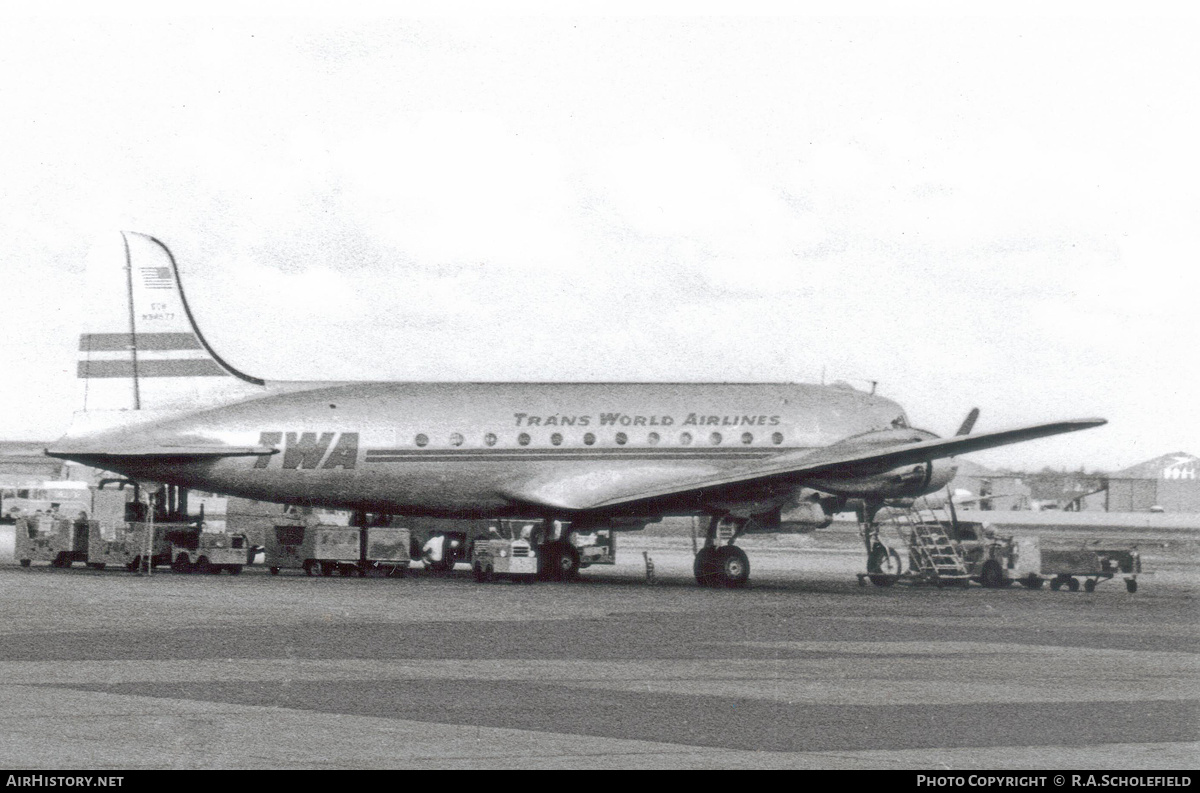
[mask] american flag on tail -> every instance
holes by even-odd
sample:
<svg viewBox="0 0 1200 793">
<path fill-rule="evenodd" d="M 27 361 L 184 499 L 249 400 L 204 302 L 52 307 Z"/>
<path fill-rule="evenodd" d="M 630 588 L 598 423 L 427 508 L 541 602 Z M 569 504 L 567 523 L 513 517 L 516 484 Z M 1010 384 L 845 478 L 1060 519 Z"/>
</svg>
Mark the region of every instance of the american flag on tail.
<svg viewBox="0 0 1200 793">
<path fill-rule="evenodd" d="M 140 269 L 143 285 L 146 289 L 169 289 L 173 287 L 173 282 L 171 268 L 167 267 L 142 267 Z"/>
</svg>

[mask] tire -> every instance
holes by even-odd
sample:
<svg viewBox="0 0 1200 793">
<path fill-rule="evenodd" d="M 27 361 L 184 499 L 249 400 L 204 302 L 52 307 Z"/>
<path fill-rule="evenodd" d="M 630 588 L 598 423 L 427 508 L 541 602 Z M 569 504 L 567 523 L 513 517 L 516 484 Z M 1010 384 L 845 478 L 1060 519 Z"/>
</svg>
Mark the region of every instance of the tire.
<svg viewBox="0 0 1200 793">
<path fill-rule="evenodd" d="M 340 576 L 345 577 L 352 577 L 358 570 L 357 566 L 353 565 L 339 564 L 337 566 L 337 570 Z"/>
<path fill-rule="evenodd" d="M 238 565 L 229 565 L 225 568 L 229 573 L 230 575 L 235 576 L 241 574 L 243 567 L 242 565 Z"/>
<path fill-rule="evenodd" d="M 750 575 L 750 564 L 747 556 L 743 550 L 737 546 L 727 545 L 717 549 L 715 561 L 717 565 L 716 584 L 728 588 L 741 588 L 746 586 Z"/>
<path fill-rule="evenodd" d="M 981 571 L 980 582 L 985 588 L 996 589 L 1007 587 L 1009 583 L 1000 565 L 996 560 L 992 559 L 985 562 Z"/>
<path fill-rule="evenodd" d="M 1089 593 L 1091 593 L 1095 591 L 1097 583 L 1095 579 L 1089 579 L 1084 582 L 1084 590 Z"/>
<path fill-rule="evenodd" d="M 562 549 L 561 544 L 557 540 L 541 544 L 538 551 L 537 580 L 554 581 L 560 580 L 560 573 L 563 563 L 561 559 Z"/>
<path fill-rule="evenodd" d="M 212 574 L 214 569 L 207 557 L 200 557 L 193 567 L 193 571 L 199 574 Z M 219 568 L 215 568 L 215 572 L 219 573 Z"/>
<path fill-rule="evenodd" d="M 878 587 L 889 587 L 895 583 L 895 575 L 899 574 L 901 568 L 899 554 L 881 543 L 875 543 L 868 558 L 868 572 L 874 574 L 869 576 L 872 584 Z"/>
<path fill-rule="evenodd" d="M 304 561 L 303 568 L 307 576 L 318 576 L 320 572 L 320 563 L 314 560 L 311 559 Z"/>
<path fill-rule="evenodd" d="M 31 563 L 31 559 L 23 559 L 21 560 L 20 561 L 20 566 L 23 567 L 30 567 Z"/>
<path fill-rule="evenodd" d="M 270 567 L 269 570 L 271 575 L 275 576 L 279 575 L 280 569 L 279 567 Z"/>
<path fill-rule="evenodd" d="M 716 569 L 716 547 L 706 546 L 700 549 L 695 556 L 693 568 L 695 577 L 698 584 L 706 587 L 715 585 Z"/>
<path fill-rule="evenodd" d="M 187 554 L 182 552 L 172 561 L 171 568 L 173 572 L 184 574 L 193 572 L 196 568 L 191 564 Z"/>
<path fill-rule="evenodd" d="M 473 567 L 473 573 L 476 583 L 482 583 L 486 582 L 486 574 L 482 565 L 477 562 Z"/>
<path fill-rule="evenodd" d="M 126 566 L 126 570 L 130 572 L 139 572 L 141 568 L 141 556 L 135 556 Z"/>
<path fill-rule="evenodd" d="M 1138 589 L 1138 583 L 1136 579 L 1131 579 L 1125 581 L 1126 588 L 1128 593 L 1136 593 Z"/>
<path fill-rule="evenodd" d="M 568 542 L 559 542 L 560 547 L 557 559 L 556 580 L 571 581 L 577 579 L 580 566 L 580 558 L 577 549 Z"/>
<path fill-rule="evenodd" d="M 1078 580 L 1071 576 L 1066 582 L 1066 586 L 1070 591 L 1075 592 L 1079 590 L 1080 586 Z"/>
<path fill-rule="evenodd" d="M 334 571 L 335 565 L 334 563 L 324 562 L 320 562 L 320 572 L 323 577 L 331 577 Z"/>
</svg>

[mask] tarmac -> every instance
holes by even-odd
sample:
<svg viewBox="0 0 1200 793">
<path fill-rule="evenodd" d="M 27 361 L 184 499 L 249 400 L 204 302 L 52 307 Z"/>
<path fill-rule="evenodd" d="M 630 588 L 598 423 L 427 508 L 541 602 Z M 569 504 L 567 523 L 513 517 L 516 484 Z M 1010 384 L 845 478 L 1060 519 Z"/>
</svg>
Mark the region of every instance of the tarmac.
<svg viewBox="0 0 1200 793">
<path fill-rule="evenodd" d="M 834 536 L 826 540 L 747 538 L 754 578 L 746 590 L 703 590 L 693 583 L 688 538 L 624 537 L 617 567 L 587 569 L 575 583 L 474 583 L 466 566 L 442 578 L 417 569 L 403 579 L 316 578 L 251 568 L 238 577 L 56 569 L 0 563 L 0 767 L 32 769 L 251 768 L 575 768 L 1192 769 L 1200 759 L 1200 571 L 1193 541 L 1157 550 L 1158 571 L 1133 595 L 1117 579 L 1086 592 L 858 586 L 863 553 Z M 643 550 L 654 560 L 656 582 L 647 582 Z"/>
</svg>

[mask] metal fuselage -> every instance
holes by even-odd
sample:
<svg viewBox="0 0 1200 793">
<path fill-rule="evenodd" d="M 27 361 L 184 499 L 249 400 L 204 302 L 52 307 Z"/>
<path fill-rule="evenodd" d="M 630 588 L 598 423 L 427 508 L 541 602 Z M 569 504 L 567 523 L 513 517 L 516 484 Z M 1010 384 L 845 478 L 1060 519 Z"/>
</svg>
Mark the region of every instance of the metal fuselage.
<svg viewBox="0 0 1200 793">
<path fill-rule="evenodd" d="M 648 489 L 705 478 L 771 459 L 779 454 L 818 449 L 858 434 L 908 425 L 903 410 L 893 401 L 844 387 L 795 384 L 547 383 L 267 383 L 261 396 L 114 431 L 113 438 L 161 443 L 210 443 L 275 446 L 278 454 L 206 459 L 75 459 L 135 477 L 256 499 L 419 516 L 529 516 L 532 509 L 512 493 L 542 481 L 604 484 L 621 477 Z M 655 514 L 687 514 L 702 508 L 699 495 L 651 505 Z"/>
</svg>

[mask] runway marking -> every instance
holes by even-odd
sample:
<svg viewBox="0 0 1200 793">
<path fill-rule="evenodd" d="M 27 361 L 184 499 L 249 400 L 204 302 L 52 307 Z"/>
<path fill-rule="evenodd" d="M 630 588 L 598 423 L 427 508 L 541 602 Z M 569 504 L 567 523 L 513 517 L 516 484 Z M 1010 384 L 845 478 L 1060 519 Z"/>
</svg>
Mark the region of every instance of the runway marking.
<svg viewBox="0 0 1200 793">
<path fill-rule="evenodd" d="M 848 655 L 934 655 L 938 656 L 967 654 L 974 655 L 1072 655 L 1084 652 L 1089 657 L 1127 657 L 1133 655 L 1156 663 L 1177 660 L 1191 663 L 1196 671 L 1200 673 L 1200 654 L 1182 652 L 1144 651 L 1099 648 L 1083 650 L 1073 647 L 1033 644 L 938 641 L 877 641 L 867 642 L 845 641 L 794 641 L 760 642 L 749 641 L 730 644 L 746 647 L 785 649 L 804 652 L 830 652 Z"/>
<path fill-rule="evenodd" d="M 796 704 L 879 704 L 881 686 L 889 704 L 944 704 L 1101 701 L 1124 702 L 1200 699 L 1200 654 L 1068 647 L 1006 643 L 937 642 L 736 642 L 730 646 L 784 649 L 812 656 L 765 659 L 651 660 L 467 659 L 377 660 L 351 659 L 256 659 L 165 661 L 130 660 L 108 661 L 0 662 L 0 680 L 12 685 L 118 685 L 139 683 L 400 681 L 411 680 L 545 681 L 571 688 L 685 695 L 697 694 Z M 956 658 L 950 669 L 938 659 Z M 863 680 L 876 681 L 876 686 L 863 686 Z"/>
<path fill-rule="evenodd" d="M 1088 746 L 1057 745 L 803 751 L 762 751 L 699 747 L 687 744 L 497 727 L 485 727 L 319 712 L 288 708 L 0 685 L 0 719 L 5 725 L 6 740 L 0 743 L 0 765 L 15 767 L 136 769 L 141 768 L 544 768 L 893 768 L 918 769 L 1068 767 L 1103 769 L 1155 768 L 1192 769 L 1200 750 L 1198 742 L 1107 743 Z"/>
</svg>

